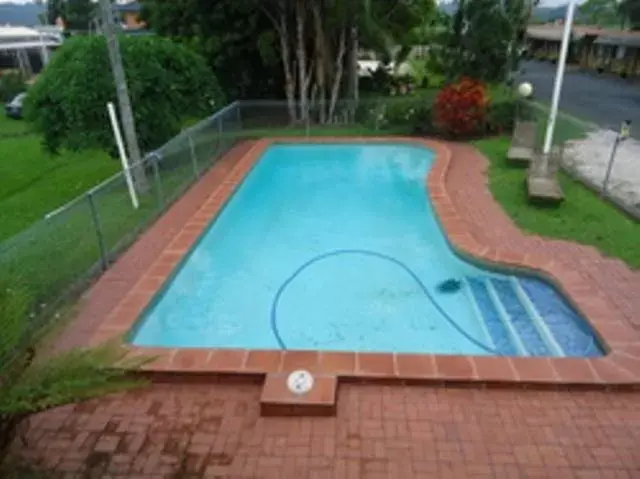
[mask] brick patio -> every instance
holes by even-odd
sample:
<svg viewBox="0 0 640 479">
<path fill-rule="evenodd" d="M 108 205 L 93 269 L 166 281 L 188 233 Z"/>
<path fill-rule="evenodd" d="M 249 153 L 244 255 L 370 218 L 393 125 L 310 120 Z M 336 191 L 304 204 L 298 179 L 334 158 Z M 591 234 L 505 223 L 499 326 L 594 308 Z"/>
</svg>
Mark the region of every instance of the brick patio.
<svg viewBox="0 0 640 479">
<path fill-rule="evenodd" d="M 16 448 L 23 458 L 47 466 L 49 470 L 100 477 L 107 474 L 185 477 L 204 475 L 211 477 L 559 477 L 640 477 L 640 393 L 458 389 L 341 384 L 336 418 L 259 418 L 259 384 L 156 385 L 144 391 L 45 412 L 32 420 L 29 449 Z M 640 273 L 629 270 L 622 262 L 604 258 L 592 248 L 523 235 L 503 213 L 485 188 L 485 160 L 469 146 L 449 145 L 454 158 L 446 175 L 446 187 L 451 202 L 464 225 L 478 242 L 500 249 L 501 253 L 551 256 L 558 270 L 568 270 L 593 285 L 590 292 L 598 302 L 605 301 L 634 333 L 640 330 Z M 217 165 L 135 244 L 82 300 L 78 318 L 63 335 L 59 347 L 86 344 L 103 320 L 140 279 L 195 213 L 253 144 L 244 144 L 236 147 L 229 160 Z M 639 345 L 626 349 L 627 368 L 616 367 L 617 373 L 626 376 L 640 364 Z"/>
<path fill-rule="evenodd" d="M 59 473 L 59 477 L 117 477 L 180 478 L 195 477 L 259 479 L 352 478 L 554 478 L 640 478 L 640 420 L 639 395 L 630 393 L 455 389 L 392 386 L 342 385 L 336 418 L 265 418 L 259 416 L 260 385 L 154 385 L 147 390 L 66 407 L 42 414 L 32 420 L 29 448 L 21 449 L 22 457 Z"/>
</svg>

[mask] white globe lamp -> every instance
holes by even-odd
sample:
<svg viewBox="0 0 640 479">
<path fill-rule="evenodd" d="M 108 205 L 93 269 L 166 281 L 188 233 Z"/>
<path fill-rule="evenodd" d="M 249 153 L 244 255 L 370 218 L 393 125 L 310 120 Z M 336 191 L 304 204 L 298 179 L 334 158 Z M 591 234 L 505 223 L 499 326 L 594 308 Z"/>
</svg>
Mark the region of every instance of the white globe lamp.
<svg viewBox="0 0 640 479">
<path fill-rule="evenodd" d="M 517 91 L 518 93 L 521 98 L 528 98 L 532 95 L 533 91 L 533 86 L 528 82 L 523 82 L 518 85 Z"/>
</svg>

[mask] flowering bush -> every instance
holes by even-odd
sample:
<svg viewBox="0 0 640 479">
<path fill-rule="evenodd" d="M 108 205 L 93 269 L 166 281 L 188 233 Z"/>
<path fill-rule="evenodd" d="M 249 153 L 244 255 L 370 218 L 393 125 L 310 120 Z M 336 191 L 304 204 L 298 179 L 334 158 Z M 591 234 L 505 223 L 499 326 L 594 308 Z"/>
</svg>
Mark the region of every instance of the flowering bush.
<svg viewBox="0 0 640 479">
<path fill-rule="evenodd" d="M 473 135 L 482 132 L 486 119 L 486 110 L 488 99 L 484 85 L 479 81 L 468 78 L 462 78 L 457 82 L 446 86 L 440 90 L 436 97 L 433 114 L 435 126 L 447 134 L 456 137 Z"/>
</svg>

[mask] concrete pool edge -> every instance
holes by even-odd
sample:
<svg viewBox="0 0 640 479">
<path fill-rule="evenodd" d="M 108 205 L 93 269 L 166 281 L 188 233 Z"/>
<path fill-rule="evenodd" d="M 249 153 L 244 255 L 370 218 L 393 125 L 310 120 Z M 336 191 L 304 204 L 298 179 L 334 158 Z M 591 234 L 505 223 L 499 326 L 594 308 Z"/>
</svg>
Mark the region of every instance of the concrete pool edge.
<svg viewBox="0 0 640 479">
<path fill-rule="evenodd" d="M 257 141 L 226 176 L 125 297 L 100 325 L 91 340 L 92 345 L 114 336 L 122 336 L 134 326 L 140 315 L 169 278 L 266 149 L 274 143 L 349 143 L 360 142 L 395 143 L 426 147 L 434 151 L 436 158 L 426 181 L 435 212 L 452 248 L 462 255 L 491 267 L 515 269 L 541 274 L 544 279 L 551 279 L 571 300 L 601 339 L 608 352 L 607 356 L 596 359 L 462 356 L 361 353 L 336 353 L 313 351 L 264 351 L 169 348 L 146 348 L 129 346 L 134 354 L 159 355 L 158 359 L 148 366 L 147 370 L 159 373 L 189 373 L 266 375 L 304 368 L 319 374 L 336 376 L 342 379 L 373 379 L 457 383 L 554 386 L 631 387 L 640 384 L 640 356 L 636 334 L 603 299 L 593 297 L 593 291 L 575 271 L 565 269 L 550 256 L 508 254 L 481 244 L 469 230 L 450 198 L 446 183 L 447 173 L 452 160 L 452 150 L 443 142 L 401 137 L 359 138 L 326 138 L 309 139 L 291 138 L 265 139 Z M 475 187 L 486 188 L 480 181 Z"/>
</svg>

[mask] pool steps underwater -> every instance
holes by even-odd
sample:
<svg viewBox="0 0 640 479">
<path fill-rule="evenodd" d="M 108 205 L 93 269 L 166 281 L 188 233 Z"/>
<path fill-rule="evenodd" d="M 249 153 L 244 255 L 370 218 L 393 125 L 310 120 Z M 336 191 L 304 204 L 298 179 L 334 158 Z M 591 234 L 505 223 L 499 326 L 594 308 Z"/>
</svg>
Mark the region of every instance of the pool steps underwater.
<svg viewBox="0 0 640 479">
<path fill-rule="evenodd" d="M 488 343 L 503 355 L 518 356 L 551 356 L 555 357 L 576 356 L 597 356 L 602 355 L 587 324 L 579 324 L 583 321 L 573 310 L 563 303 L 563 299 L 549 286 L 538 280 L 524 280 L 514 277 L 497 278 L 486 276 L 465 278 L 463 283 L 474 310 L 483 321 L 483 328 L 487 334 Z"/>
</svg>

